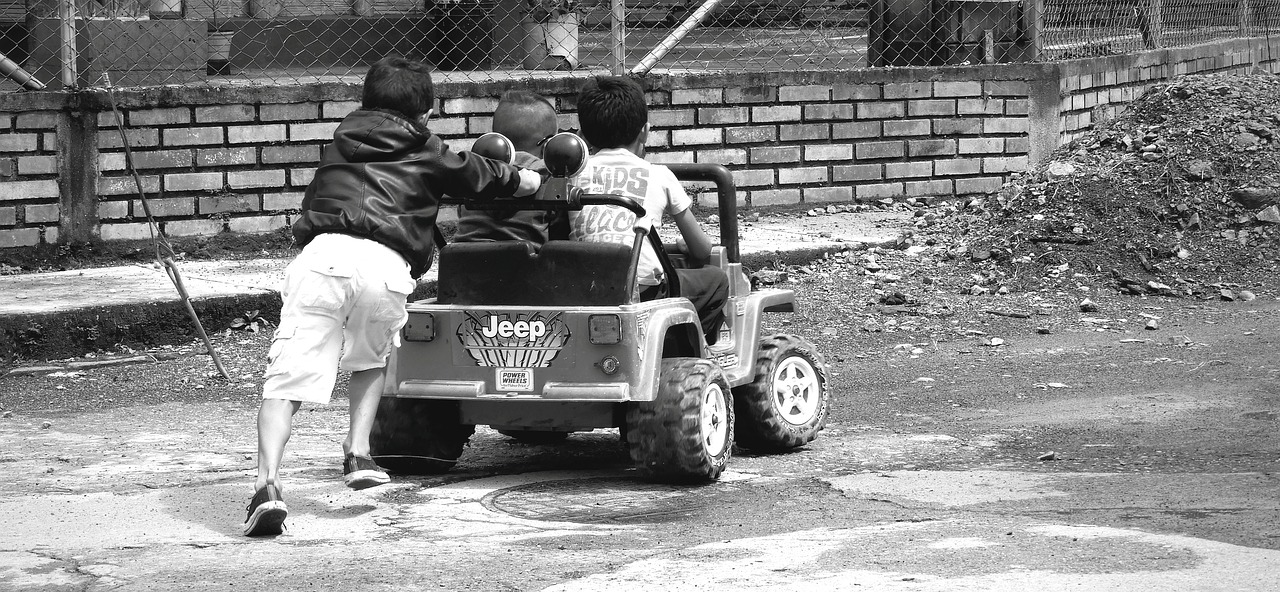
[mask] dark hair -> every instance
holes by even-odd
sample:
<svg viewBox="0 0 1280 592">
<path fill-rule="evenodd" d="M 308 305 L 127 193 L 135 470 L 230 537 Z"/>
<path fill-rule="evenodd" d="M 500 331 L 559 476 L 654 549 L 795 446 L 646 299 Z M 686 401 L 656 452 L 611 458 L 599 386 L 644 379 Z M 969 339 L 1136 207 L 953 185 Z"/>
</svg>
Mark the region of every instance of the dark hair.
<svg viewBox="0 0 1280 592">
<path fill-rule="evenodd" d="M 551 101 L 537 93 L 524 90 L 514 90 L 504 93 L 493 113 L 493 131 L 505 134 L 520 150 L 529 151 L 547 136 L 555 133 L 557 123 L 555 106 Z"/>
<path fill-rule="evenodd" d="M 595 148 L 616 148 L 628 145 L 638 137 L 647 121 L 647 107 L 642 88 L 632 79 L 619 76 L 598 76 L 587 81 L 580 90 L 577 99 L 578 118 L 583 138 Z"/>
<path fill-rule="evenodd" d="M 388 110 L 400 113 L 412 119 L 418 117 L 434 107 L 434 92 L 431 74 L 431 67 L 423 62 L 395 56 L 389 56 L 381 59 L 372 65 L 364 81 L 362 103 L 362 108 Z"/>
</svg>

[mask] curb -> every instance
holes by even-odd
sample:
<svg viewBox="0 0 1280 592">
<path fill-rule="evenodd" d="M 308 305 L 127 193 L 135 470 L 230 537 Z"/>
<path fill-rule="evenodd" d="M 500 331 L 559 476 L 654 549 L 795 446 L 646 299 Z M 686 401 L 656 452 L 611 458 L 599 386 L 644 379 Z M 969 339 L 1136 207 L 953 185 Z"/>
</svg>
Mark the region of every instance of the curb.
<svg viewBox="0 0 1280 592">
<path fill-rule="evenodd" d="M 77 357 L 93 352 L 109 352 L 122 345 L 137 349 L 186 343 L 197 338 L 195 328 L 183 304 L 174 291 L 168 298 L 145 304 L 109 305 L 49 312 L 15 313 L 0 313 L 0 366 L 8 366 L 19 360 L 58 360 Z M 278 321 L 282 301 L 279 293 L 273 290 L 248 290 L 243 293 L 195 298 L 192 305 L 207 333 L 218 333 L 230 326 L 233 320 L 255 310 L 270 321 Z M 823 241 L 772 250 L 756 250 L 742 253 L 740 260 L 746 273 L 773 267 L 806 264 L 832 252 L 894 246 L 899 238 L 880 241 L 858 242 Z M 435 297 L 436 281 L 433 276 L 420 281 L 409 300 Z"/>
</svg>

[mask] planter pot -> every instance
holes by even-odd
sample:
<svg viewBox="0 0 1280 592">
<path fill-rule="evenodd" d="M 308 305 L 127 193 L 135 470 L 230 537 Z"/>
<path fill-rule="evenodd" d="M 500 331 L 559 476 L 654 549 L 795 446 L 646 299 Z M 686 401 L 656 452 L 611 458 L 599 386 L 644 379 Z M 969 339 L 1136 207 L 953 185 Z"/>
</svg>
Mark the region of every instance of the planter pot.
<svg viewBox="0 0 1280 592">
<path fill-rule="evenodd" d="M 572 70 L 578 66 L 578 14 L 553 15 L 547 22 L 526 20 L 521 23 L 524 35 L 521 41 L 524 68 L 530 70 L 544 69 L 563 70 Z"/>
<path fill-rule="evenodd" d="M 235 33 L 231 31 L 213 31 L 208 33 L 208 58 L 206 72 L 210 75 L 227 75 L 232 73 L 230 61 L 232 39 Z"/>
</svg>

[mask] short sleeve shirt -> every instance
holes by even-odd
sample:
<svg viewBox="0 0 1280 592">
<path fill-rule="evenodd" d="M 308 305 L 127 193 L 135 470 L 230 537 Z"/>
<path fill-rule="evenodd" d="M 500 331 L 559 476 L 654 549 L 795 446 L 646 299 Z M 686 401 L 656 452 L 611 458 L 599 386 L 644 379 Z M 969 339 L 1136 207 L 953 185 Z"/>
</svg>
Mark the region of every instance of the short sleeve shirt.
<svg viewBox="0 0 1280 592">
<path fill-rule="evenodd" d="M 602 193 L 626 196 L 643 203 L 648 223 L 654 232 L 661 226 L 664 213 L 673 216 L 689 208 L 693 202 L 672 172 L 665 166 L 651 163 L 625 149 L 605 149 L 591 156 L 584 171 L 575 179 L 575 185 L 585 193 Z M 571 240 L 610 242 L 632 245 L 634 239 L 635 214 L 621 207 L 592 205 L 570 214 Z M 661 263 L 652 246 L 646 241 L 643 246 L 637 275 L 639 284 L 650 286 L 661 284 Z"/>
</svg>

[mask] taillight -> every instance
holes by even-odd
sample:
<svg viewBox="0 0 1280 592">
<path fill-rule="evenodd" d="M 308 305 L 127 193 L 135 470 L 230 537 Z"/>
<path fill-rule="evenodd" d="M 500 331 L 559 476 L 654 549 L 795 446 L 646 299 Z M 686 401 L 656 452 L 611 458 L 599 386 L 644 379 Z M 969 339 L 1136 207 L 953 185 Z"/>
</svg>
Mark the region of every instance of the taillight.
<svg viewBox="0 0 1280 592">
<path fill-rule="evenodd" d="M 602 314 L 600 315 L 590 315 L 588 320 L 589 334 L 589 341 L 593 344 L 616 344 L 620 342 L 622 337 L 621 326 L 621 320 L 618 315 L 610 314 Z"/>
<path fill-rule="evenodd" d="M 403 338 L 407 341 L 414 341 L 425 342 L 432 341 L 435 336 L 435 326 L 433 313 L 410 313 L 408 321 L 402 330 Z"/>
</svg>

